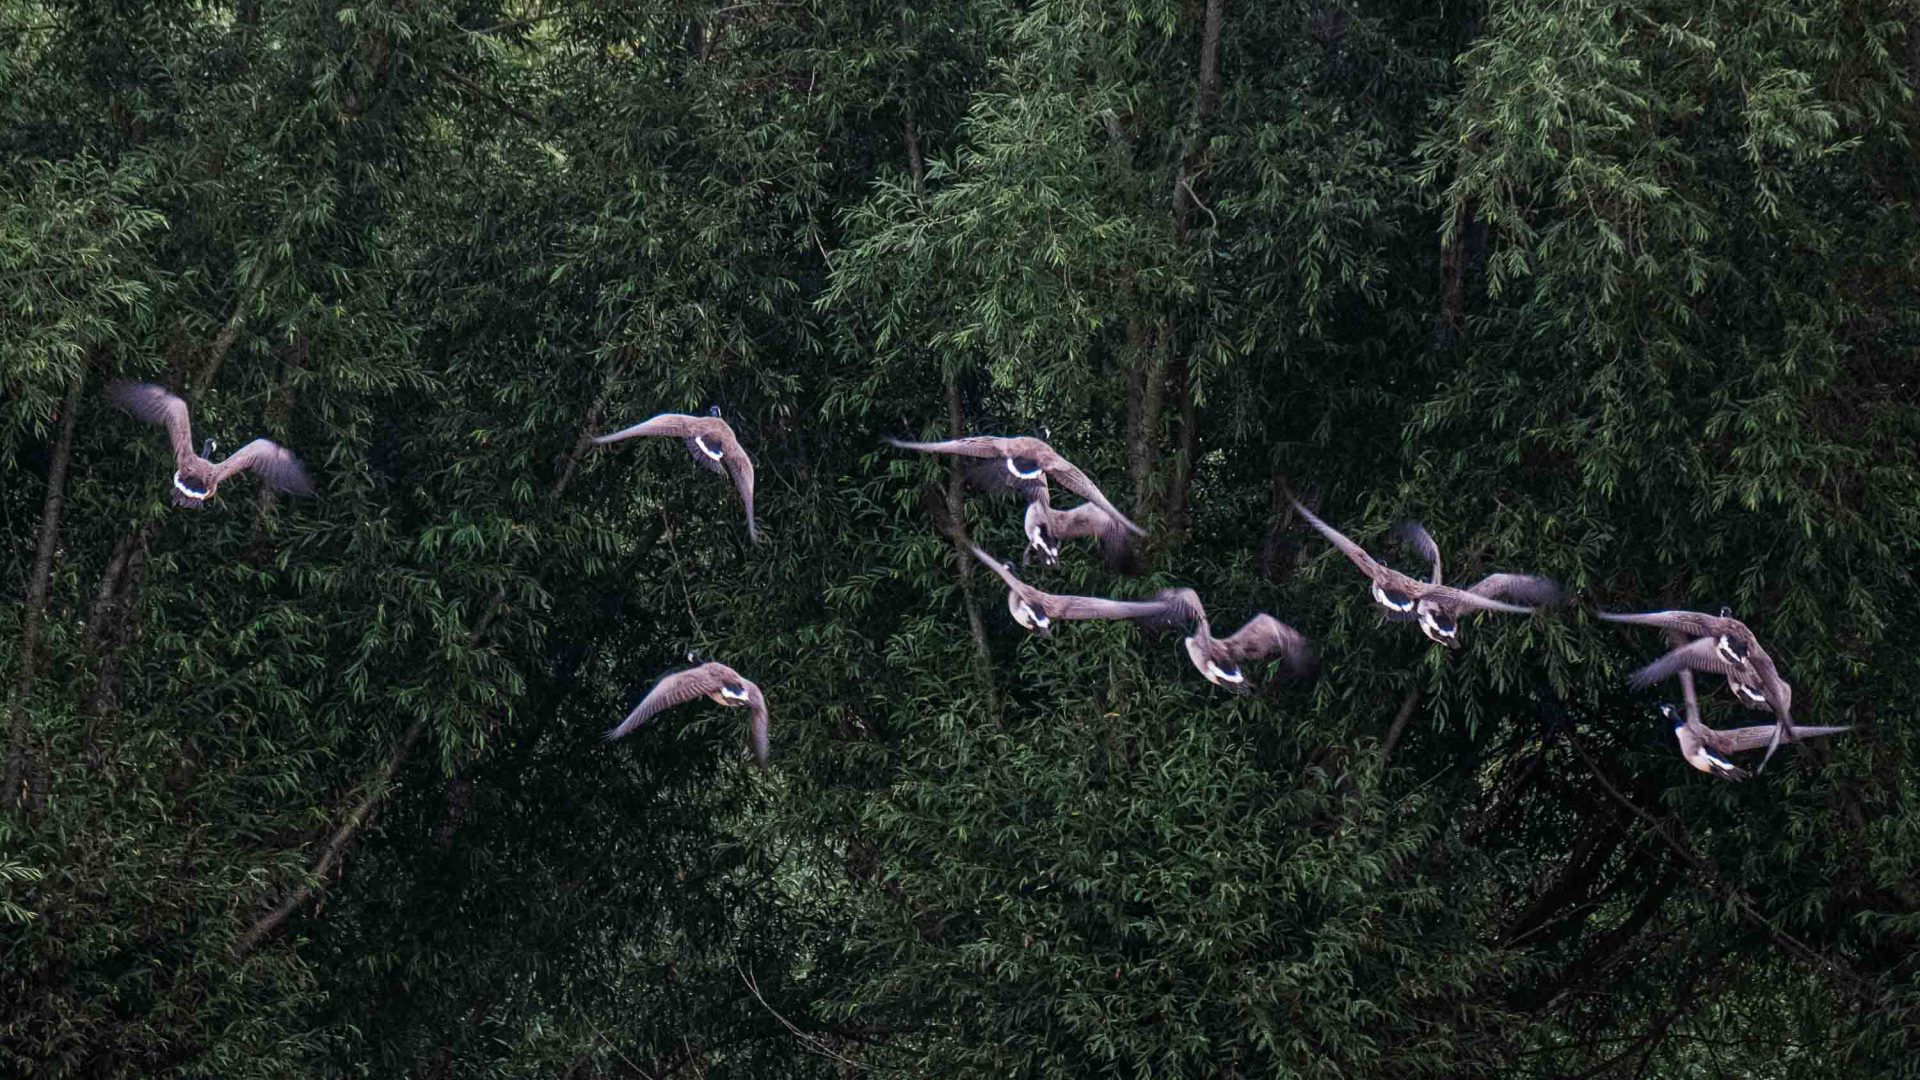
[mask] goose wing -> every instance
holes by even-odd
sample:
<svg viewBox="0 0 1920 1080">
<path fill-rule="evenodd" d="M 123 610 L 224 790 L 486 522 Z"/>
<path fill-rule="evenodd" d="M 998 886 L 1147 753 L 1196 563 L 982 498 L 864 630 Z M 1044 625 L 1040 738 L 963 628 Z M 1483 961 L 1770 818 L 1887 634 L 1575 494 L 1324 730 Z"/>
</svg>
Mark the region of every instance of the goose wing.
<svg viewBox="0 0 1920 1080">
<path fill-rule="evenodd" d="M 741 680 L 748 694 L 749 724 L 749 739 L 755 761 L 760 768 L 766 769 L 769 763 L 770 741 L 770 719 L 765 699 L 759 687 L 751 681 Z"/>
<path fill-rule="evenodd" d="M 892 445 L 899 448 L 923 452 L 949 454 L 980 458 L 990 457 L 1019 456 L 1014 440 L 997 436 L 971 436 L 936 442 L 918 442 L 890 439 L 886 440 Z"/>
<path fill-rule="evenodd" d="M 312 483 L 299 459 L 288 450 L 269 439 L 259 438 L 248 443 L 215 466 L 217 479 L 221 482 L 240 472 L 252 471 L 277 490 L 294 494 L 306 495 L 314 493 Z"/>
<path fill-rule="evenodd" d="M 1276 655 L 1283 658 L 1289 671 L 1297 675 L 1309 674 L 1318 663 L 1315 652 L 1305 635 L 1265 613 L 1258 613 L 1232 635 L 1219 641 L 1236 664 L 1243 664 Z"/>
<path fill-rule="evenodd" d="M 1050 618 L 1064 620 L 1150 620 L 1163 614 L 1163 605 L 1155 600 L 1137 601 L 1125 601 L 1093 597 L 1058 595 L 1043 593 L 1044 609 Z"/>
<path fill-rule="evenodd" d="M 607 435 L 595 437 L 592 441 L 598 446 L 643 436 L 666 436 L 687 438 L 704 433 L 700 430 L 702 421 L 711 418 L 680 414 L 669 413 L 658 415 L 640 423 Z"/>
<path fill-rule="evenodd" d="M 610 741 L 630 733 L 658 713 L 715 693 L 731 678 L 739 679 L 731 669 L 719 663 L 709 663 L 670 674 L 661 679 L 621 723 L 607 732 L 605 738 Z"/>
<path fill-rule="evenodd" d="M 1677 673 L 1682 688 L 1686 725 L 1698 734 L 1706 730 L 1701 722 L 1695 682 L 1692 670 L 1682 666 Z"/>
<path fill-rule="evenodd" d="M 1026 587 L 1012 572 L 1006 564 L 997 560 L 969 541 L 965 546 L 978 560 L 998 574 L 1010 589 L 1017 591 Z"/>
<path fill-rule="evenodd" d="M 1405 521 L 1394 527 L 1391 534 L 1395 540 L 1407 546 L 1417 555 L 1431 563 L 1431 575 L 1429 584 L 1438 585 L 1442 584 L 1442 559 L 1437 545 L 1422 524 L 1416 521 Z"/>
<path fill-rule="evenodd" d="M 1117 510 L 1085 473 L 1050 448 L 1046 448 L 1039 461 L 1049 477 L 1060 482 L 1062 486 L 1096 506 L 1119 523 L 1121 527 L 1135 535 L 1144 536 L 1146 532 Z"/>
<path fill-rule="evenodd" d="M 1760 683 L 1760 689 L 1776 719 L 1762 760 L 1755 770 L 1756 774 L 1763 770 L 1782 742 L 1795 741 L 1798 730 L 1791 720 L 1791 691 L 1784 682 L 1769 654 L 1748 634 L 1748 662 Z"/>
<path fill-rule="evenodd" d="M 1161 631 L 1173 630 L 1190 631 L 1207 619 L 1204 607 L 1195 590 L 1183 587 L 1159 590 L 1148 602 L 1156 609 L 1151 613 L 1138 617 L 1136 621 L 1146 628 Z"/>
<path fill-rule="evenodd" d="M 1705 637 L 1718 636 L 1713 624 L 1713 617 L 1701 613 L 1677 610 L 1638 613 L 1595 612 L 1600 619 L 1612 622 L 1653 626 L 1680 632 L 1692 637 Z"/>
<path fill-rule="evenodd" d="M 1422 598 L 1426 602 L 1447 607 L 1457 613 L 1486 612 L 1500 612 L 1514 614 L 1531 614 L 1534 609 L 1499 600 L 1473 592 L 1445 586 L 1430 586 L 1425 589 Z"/>
<path fill-rule="evenodd" d="M 1721 753 L 1726 754 L 1763 748 L 1771 742 L 1777 732 L 1777 725 L 1766 724 L 1717 731 L 1709 729 L 1702 736 L 1709 746 Z M 1851 729 L 1851 725 L 1839 726 L 1795 726 L 1790 734 L 1782 739 L 1786 742 L 1801 742 L 1808 739 L 1841 733 Z"/>
<path fill-rule="evenodd" d="M 1719 653 L 1715 637 L 1700 638 L 1671 650 L 1658 659 L 1629 675 L 1629 685 L 1636 689 L 1642 689 L 1672 677 L 1677 673 L 1683 675 L 1690 694 L 1692 685 L 1691 672 L 1696 670 L 1726 676 L 1734 670 Z"/>
<path fill-rule="evenodd" d="M 1299 514 L 1366 575 L 1373 577 L 1384 568 L 1357 544 L 1308 510 L 1296 500 L 1292 500 L 1292 505 Z"/>
<path fill-rule="evenodd" d="M 750 457 L 741 449 L 729 430 L 725 437 L 726 446 L 723 451 L 723 462 L 737 489 L 744 504 L 750 540 L 755 543 L 760 541 L 754 509 L 755 470 Z"/>
<path fill-rule="evenodd" d="M 1468 588 L 1467 592 L 1485 598 L 1498 598 L 1529 606 L 1547 606 L 1559 603 L 1565 595 L 1559 584 L 1551 579 L 1535 575 L 1496 573 L 1487 576 Z"/>
<path fill-rule="evenodd" d="M 177 467 L 182 467 L 197 455 L 192 440 L 189 408 L 185 401 L 157 384 L 119 380 L 109 385 L 106 392 L 112 402 L 138 419 L 145 422 L 163 425 L 167 430 Z"/>
</svg>

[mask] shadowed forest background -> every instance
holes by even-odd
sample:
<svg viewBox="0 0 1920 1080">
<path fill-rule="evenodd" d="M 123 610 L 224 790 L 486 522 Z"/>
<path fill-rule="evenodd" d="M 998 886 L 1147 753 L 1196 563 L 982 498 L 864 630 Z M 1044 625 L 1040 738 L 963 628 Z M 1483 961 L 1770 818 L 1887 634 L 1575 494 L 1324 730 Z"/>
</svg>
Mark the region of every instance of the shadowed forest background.
<svg viewBox="0 0 1920 1080">
<path fill-rule="evenodd" d="M 0 1076 L 87 1077 L 1794 1077 L 1920 1076 L 1920 722 L 1916 722 L 1920 444 L 1920 9 L 1905 0 L 1307 0 L 445 2 L 0 2 L 0 654 L 8 745 L 0 825 Z M 959 492 L 945 463 L 887 449 L 882 438 L 1028 431 L 1037 423 L 1151 533 L 1137 579 L 1110 575 L 1084 542 L 1028 579 L 1054 591 L 1126 596 L 1191 584 L 1226 629 L 1265 609 L 1317 640 L 1325 673 L 1236 700 L 1203 682 L 1172 640 L 1100 623 L 1030 638 L 937 526 L 956 511 L 990 551 L 1019 555 L 1017 506 Z M 1857 730 L 1780 756 L 1758 780 L 1721 784 L 1685 766 L 1650 694 L 1623 685 L 1660 637 L 1595 622 L 1589 610 L 1726 605 L 1754 627 L 1796 687 L 1795 720 Z M 1475 619 L 1452 654 L 1378 617 L 1355 570 L 1284 511 L 1287 485 L 1366 545 L 1404 516 L 1426 522 L 1461 580 L 1498 569 L 1552 574 L 1575 598 L 1554 616 Z M 319 497 L 287 500 L 237 479 L 199 514 L 168 509 L 165 438 L 103 400 L 109 377 L 159 379 L 193 402 L 196 437 L 281 439 L 313 470 Z M 693 646 L 761 684 L 774 716 L 771 772 L 745 768 L 742 714 L 698 704 L 609 746 L 601 734 Z M 590 449 L 587 434 L 718 403 L 757 462 L 764 545 L 748 545 L 737 497 L 668 442 Z M 1752 722 L 1712 680 L 1708 723 Z"/>
</svg>

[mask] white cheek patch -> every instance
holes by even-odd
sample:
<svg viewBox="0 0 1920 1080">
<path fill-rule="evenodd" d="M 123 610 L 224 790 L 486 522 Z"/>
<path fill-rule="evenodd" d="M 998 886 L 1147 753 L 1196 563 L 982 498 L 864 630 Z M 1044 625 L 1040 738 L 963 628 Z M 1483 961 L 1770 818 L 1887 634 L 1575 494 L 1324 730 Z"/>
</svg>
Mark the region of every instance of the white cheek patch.
<svg viewBox="0 0 1920 1080">
<path fill-rule="evenodd" d="M 211 492 L 197 490 L 190 487 L 181 480 L 177 470 L 173 476 L 172 482 L 175 489 L 184 496 L 197 501 L 206 499 Z"/>
<path fill-rule="evenodd" d="M 1025 480 L 1032 480 L 1037 479 L 1044 475 L 1044 470 L 1038 467 L 1030 471 L 1022 471 L 1012 457 L 1004 459 L 1006 467 L 1013 476 Z"/>
<path fill-rule="evenodd" d="M 723 459 L 724 455 L 722 452 L 714 450 L 706 444 L 703 438 L 699 436 L 695 436 L 694 441 L 696 446 L 707 456 L 712 460 L 719 461 Z"/>
</svg>

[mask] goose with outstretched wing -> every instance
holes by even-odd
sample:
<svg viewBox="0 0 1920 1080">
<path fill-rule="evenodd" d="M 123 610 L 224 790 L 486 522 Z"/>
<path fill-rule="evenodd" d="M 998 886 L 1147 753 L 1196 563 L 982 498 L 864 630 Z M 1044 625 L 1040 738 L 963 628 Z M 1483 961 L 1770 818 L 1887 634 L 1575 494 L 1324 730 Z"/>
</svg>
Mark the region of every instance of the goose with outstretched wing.
<svg viewBox="0 0 1920 1080">
<path fill-rule="evenodd" d="M 996 573 L 1008 587 L 1008 609 L 1019 625 L 1044 637 L 1051 636 L 1053 622 L 1061 621 L 1088 620 L 1143 620 L 1162 614 L 1162 605 L 1153 601 L 1124 601 L 1093 597 L 1051 594 L 1023 583 L 1009 567 L 970 542 L 965 545 L 976 559 Z"/>
<path fill-rule="evenodd" d="M 1689 640 L 1630 676 L 1630 682 L 1637 687 L 1649 686 L 1682 670 L 1701 671 L 1726 675 L 1737 696 L 1750 707 L 1763 707 L 1775 716 L 1774 736 L 1756 772 L 1762 771 L 1782 742 L 1791 740 L 1794 729 L 1791 719 L 1792 693 L 1772 659 L 1749 628 L 1724 606 L 1718 616 L 1681 610 L 1629 613 L 1598 612 L 1598 616 L 1605 621 L 1656 627 Z"/>
<path fill-rule="evenodd" d="M 1213 637 L 1206 611 L 1196 592 L 1189 588 L 1164 589 L 1153 598 L 1161 609 L 1144 621 L 1159 627 L 1178 627 L 1190 630 L 1182 644 L 1191 663 L 1210 683 L 1240 694 L 1251 689 L 1245 666 L 1274 656 L 1282 659 L 1287 675 L 1310 677 L 1318 668 L 1318 658 L 1309 640 L 1300 632 L 1265 613 L 1257 613 L 1232 635 L 1220 638 Z"/>
<path fill-rule="evenodd" d="M 991 464 L 992 468 L 971 470 L 969 474 L 978 486 L 1008 486 L 1030 495 L 1033 488 L 1054 481 L 1097 507 L 1115 520 L 1127 531 L 1136 535 L 1146 534 L 1116 508 L 1086 474 L 1057 452 L 1040 436 L 972 436 L 937 442 L 915 442 L 892 439 L 887 440 L 896 447 L 921 452 L 955 455 L 982 460 Z"/>
<path fill-rule="evenodd" d="M 171 501 L 177 507 L 200 508 L 217 493 L 221 483 L 237 474 L 250 471 L 279 491 L 302 495 L 313 494 L 313 486 L 299 458 L 274 441 L 258 437 L 218 463 L 208 459 L 217 449 L 217 443 L 209 437 L 197 453 L 193 447 L 189 405 L 182 399 L 156 384 L 121 380 L 108 386 L 108 399 L 138 419 L 166 427 L 176 466 L 172 481 Z"/>
<path fill-rule="evenodd" d="M 1440 561 L 1437 547 L 1419 523 L 1408 523 L 1397 529 L 1397 535 L 1432 561 L 1432 581 L 1423 582 L 1379 562 L 1357 544 L 1295 501 L 1294 509 L 1368 577 L 1372 598 L 1387 610 L 1387 618 L 1397 621 L 1413 618 L 1427 637 L 1449 647 L 1458 647 L 1459 619 L 1478 612 L 1530 614 L 1538 607 L 1560 602 L 1562 591 L 1551 579 L 1533 575 L 1502 573 L 1491 574 L 1464 590 L 1440 584 Z"/>
<path fill-rule="evenodd" d="M 1746 770 L 1736 767 L 1728 760 L 1733 754 L 1767 747 L 1773 740 L 1777 731 L 1776 725 L 1760 725 L 1718 730 L 1707 727 L 1701 722 L 1692 669 L 1682 668 L 1677 671 L 1683 694 L 1684 712 L 1667 702 L 1658 706 L 1664 717 L 1671 723 L 1683 757 L 1690 765 L 1698 770 L 1726 780 L 1741 780 L 1749 775 Z M 1794 728 L 1786 741 L 1798 741 L 1846 732 L 1851 726 L 1800 726 Z"/>
<path fill-rule="evenodd" d="M 770 730 L 768 709 L 760 688 L 727 665 L 717 662 L 706 662 L 694 667 L 671 673 L 662 678 L 622 722 L 607 732 L 605 738 L 610 741 L 631 733 L 660 712 L 706 697 L 726 707 L 749 709 L 749 738 L 755 761 L 763 769 L 768 766 Z"/>
<path fill-rule="evenodd" d="M 670 413 L 658 415 L 640 423 L 610 434 L 596 437 L 592 441 L 597 445 L 605 445 L 637 437 L 671 437 L 681 439 L 695 462 L 710 471 L 730 476 L 744 504 L 750 540 L 757 543 L 760 539 L 754 512 L 755 471 L 751 459 L 742 449 L 732 429 L 722 417 L 720 408 L 715 404 L 706 416 Z"/>
</svg>

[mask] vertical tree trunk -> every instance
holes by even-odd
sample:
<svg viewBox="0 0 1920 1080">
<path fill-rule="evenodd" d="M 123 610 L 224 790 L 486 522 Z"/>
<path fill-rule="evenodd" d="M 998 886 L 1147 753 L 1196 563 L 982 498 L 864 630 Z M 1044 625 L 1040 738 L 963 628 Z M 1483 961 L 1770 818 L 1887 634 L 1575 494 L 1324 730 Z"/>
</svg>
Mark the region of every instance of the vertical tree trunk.
<svg viewBox="0 0 1920 1080">
<path fill-rule="evenodd" d="M 1473 262 L 1472 238 L 1476 230 L 1474 199 L 1469 199 L 1455 206 L 1449 230 L 1449 236 L 1442 256 L 1441 323 L 1437 336 L 1441 345 L 1449 348 L 1459 341 L 1465 330 L 1466 280 Z"/>
<path fill-rule="evenodd" d="M 1219 53 L 1224 21 L 1224 0 L 1207 0 L 1203 16 L 1196 88 L 1187 146 L 1170 196 L 1176 241 L 1182 248 L 1188 245 L 1192 211 L 1199 202 L 1195 187 L 1206 164 L 1208 143 L 1207 126 L 1221 99 Z M 1198 441 L 1198 406 L 1192 383 L 1192 341 L 1182 342 L 1176 332 L 1175 319 L 1170 313 L 1162 332 L 1162 346 L 1175 358 L 1166 370 L 1164 394 L 1179 406 L 1178 442 L 1173 457 L 1173 472 L 1165 494 L 1165 525 L 1168 542 L 1177 544 L 1187 531 L 1188 498 Z"/>
<path fill-rule="evenodd" d="M 1169 316 L 1156 331 L 1150 331 L 1137 321 L 1130 321 L 1127 331 L 1129 353 L 1133 358 L 1128 397 L 1127 430 L 1128 470 L 1134 493 L 1133 517 L 1146 528 L 1152 529 L 1153 477 L 1158 465 L 1158 440 L 1166 387 L 1165 332 L 1172 324 Z"/>
<path fill-rule="evenodd" d="M 1000 705 L 992 676 L 991 656 L 983 620 L 973 585 L 974 561 L 956 535 L 953 541 L 957 555 L 958 577 L 963 605 L 967 614 L 970 638 L 974 647 L 977 673 L 996 722 L 1000 720 Z M 914 193 L 924 197 L 925 173 L 924 154 L 915 124 L 910 121 L 903 124 L 902 137 Z M 956 533 L 963 519 L 963 476 L 959 458 L 951 461 L 945 501 L 947 516 Z M 957 438 L 965 434 L 960 390 L 957 374 L 947 370 L 943 375 L 950 437 Z"/>
<path fill-rule="evenodd" d="M 21 798 L 28 773 L 28 712 L 39 665 L 39 648 L 53 561 L 57 546 L 67 478 L 82 393 L 87 373 L 85 366 L 73 376 L 63 407 L 48 472 L 48 486 L 36 535 L 35 557 L 29 574 L 20 633 L 18 669 L 11 711 L 8 763 L 0 796 L 0 805 L 14 806 Z"/>
<path fill-rule="evenodd" d="M 969 633 L 975 650 L 976 669 L 996 723 L 1000 721 L 1000 704 L 992 676 L 991 656 L 983 621 L 973 586 L 974 559 L 961 542 L 959 532 L 963 516 L 963 478 L 960 460 L 956 458 L 949 463 L 950 469 L 946 492 L 946 511 L 954 530 L 953 543 L 956 551 L 959 582 L 963 604 L 968 618 Z M 957 376 L 950 372 L 946 374 L 945 386 L 950 435 L 957 438 L 963 435 L 961 402 Z"/>
</svg>

